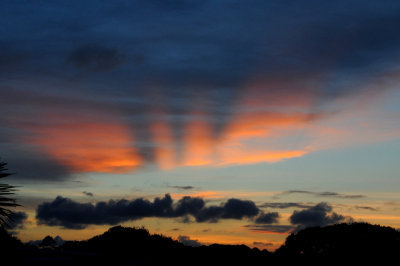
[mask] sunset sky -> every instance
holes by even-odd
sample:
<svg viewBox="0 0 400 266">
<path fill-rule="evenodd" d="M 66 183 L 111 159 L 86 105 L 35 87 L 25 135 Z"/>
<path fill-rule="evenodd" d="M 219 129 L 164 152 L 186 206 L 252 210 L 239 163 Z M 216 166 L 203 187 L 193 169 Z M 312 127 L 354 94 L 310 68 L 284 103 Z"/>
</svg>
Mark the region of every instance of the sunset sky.
<svg viewBox="0 0 400 266">
<path fill-rule="evenodd" d="M 41 239 L 46 235 L 59 236 L 67 240 L 87 239 L 106 230 L 113 225 L 144 226 L 151 232 L 182 239 L 191 239 L 203 244 L 217 243 L 240 244 L 273 250 L 280 246 L 289 233 L 310 226 L 322 226 L 339 222 L 362 221 L 400 228 L 400 1 L 324 1 L 149 0 L 145 1 L 0 1 L 0 157 L 14 174 L 3 181 L 20 187 L 15 196 L 22 206 L 15 209 L 20 217 L 16 232 L 22 241 Z"/>
</svg>

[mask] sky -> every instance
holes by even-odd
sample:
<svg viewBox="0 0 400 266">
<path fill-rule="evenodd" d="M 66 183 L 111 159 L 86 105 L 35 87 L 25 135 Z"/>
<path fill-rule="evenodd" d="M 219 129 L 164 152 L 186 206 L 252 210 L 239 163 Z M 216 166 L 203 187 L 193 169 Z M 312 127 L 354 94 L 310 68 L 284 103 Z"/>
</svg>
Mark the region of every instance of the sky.
<svg viewBox="0 0 400 266">
<path fill-rule="evenodd" d="M 20 204 L 15 232 L 22 241 L 41 239 L 47 235 L 58 235 L 67 240 L 87 239 L 115 225 L 145 227 L 151 232 L 165 235 L 192 244 L 241 244 L 273 250 L 280 246 L 291 232 L 310 226 L 321 226 L 342 222 L 362 221 L 400 228 L 400 163 L 400 64 L 400 3 L 396 1 L 315 1 L 159 0 L 137 1 L 0 1 L 0 126 L 0 157 L 14 174 L 3 181 L 20 187 L 15 196 Z"/>
</svg>

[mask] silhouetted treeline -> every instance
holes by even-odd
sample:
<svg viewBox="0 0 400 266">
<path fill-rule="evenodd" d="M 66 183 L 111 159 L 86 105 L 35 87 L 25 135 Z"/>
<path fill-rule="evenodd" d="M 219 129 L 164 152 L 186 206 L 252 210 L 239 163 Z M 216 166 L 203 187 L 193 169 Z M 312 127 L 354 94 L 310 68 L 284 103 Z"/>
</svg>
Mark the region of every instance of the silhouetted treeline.
<svg viewBox="0 0 400 266">
<path fill-rule="evenodd" d="M 273 253 L 255 248 L 252 249 L 244 245 L 222 245 L 216 244 L 208 246 L 190 247 L 168 237 L 150 233 L 145 229 L 130 228 L 118 226 L 111 228 L 103 234 L 84 241 L 68 241 L 60 246 L 56 246 L 56 241 L 48 236 L 41 242 L 40 247 L 24 244 L 4 231 L 0 231 L 1 245 L 1 250 L 7 258 L 11 258 L 19 265 L 162 265 L 166 264 L 179 265 L 269 265 L 278 263 L 297 262 L 303 262 L 325 264 L 355 261 L 353 262 L 370 261 L 378 259 L 383 263 L 400 255 L 400 233 L 393 228 L 363 223 L 354 223 L 352 224 L 341 224 L 324 227 L 307 228 L 289 236 L 283 246 Z"/>
<path fill-rule="evenodd" d="M 288 258 L 296 260 L 311 261 L 335 261 L 344 259 L 355 261 L 370 261 L 378 258 L 382 262 L 391 258 L 397 258 L 400 254 L 400 232 L 390 227 L 386 227 L 378 225 L 373 225 L 366 223 L 356 223 L 348 224 L 344 223 L 325 227 L 319 227 L 307 228 L 288 236 L 284 244 L 275 252 L 275 256 L 283 258 Z"/>
</svg>

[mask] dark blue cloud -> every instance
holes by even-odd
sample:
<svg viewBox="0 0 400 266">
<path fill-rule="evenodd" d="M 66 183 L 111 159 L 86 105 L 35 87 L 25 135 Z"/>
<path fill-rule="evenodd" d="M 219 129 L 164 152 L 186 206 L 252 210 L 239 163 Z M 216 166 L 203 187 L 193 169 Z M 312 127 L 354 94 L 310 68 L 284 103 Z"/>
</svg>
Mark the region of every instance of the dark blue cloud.
<svg viewBox="0 0 400 266">
<path fill-rule="evenodd" d="M 111 200 L 107 202 L 102 201 L 95 204 L 87 203 L 81 203 L 59 196 L 51 202 L 44 202 L 37 207 L 36 216 L 39 224 L 43 224 L 51 226 L 61 226 L 65 228 L 82 229 L 92 224 L 108 224 L 112 225 L 130 220 L 135 220 L 148 217 L 171 218 L 175 218 L 179 217 L 184 218 L 191 216 L 195 218 L 197 222 L 217 222 L 222 219 L 233 219 L 254 218 L 260 211 L 252 201 L 247 201 L 236 199 L 230 199 L 219 206 L 206 206 L 204 200 L 200 198 L 184 197 L 174 203 L 169 194 L 167 194 L 162 198 L 155 198 L 153 202 L 140 198 L 132 200 Z"/>
<path fill-rule="evenodd" d="M 332 207 L 328 204 L 323 202 L 311 207 L 300 211 L 294 211 L 290 217 L 290 221 L 293 225 L 297 225 L 297 230 L 302 229 L 307 227 L 324 226 L 353 220 L 349 217 L 346 217 L 337 213 L 332 211 Z"/>
<path fill-rule="evenodd" d="M 211 206 L 201 209 L 199 213 L 195 217 L 197 222 L 203 222 L 207 221 L 212 222 L 216 222 L 220 219 L 242 219 L 245 217 L 249 218 L 254 217 L 259 214 L 260 210 L 256 206 L 254 202 L 250 201 L 245 201 L 237 199 L 229 199 L 224 205 L 218 206 Z"/>
<path fill-rule="evenodd" d="M 278 222 L 279 214 L 276 212 L 272 212 L 268 213 L 263 213 L 256 218 L 255 223 L 260 224 L 271 224 L 276 223 Z"/>
<path fill-rule="evenodd" d="M 23 212 L 19 211 L 21 212 L 16 212 L 11 216 L 11 220 L 9 226 L 10 224 L 10 229 L 13 230 L 23 229 L 24 228 L 24 224 L 26 221 L 28 217 L 28 215 L 24 212 Z"/>
</svg>

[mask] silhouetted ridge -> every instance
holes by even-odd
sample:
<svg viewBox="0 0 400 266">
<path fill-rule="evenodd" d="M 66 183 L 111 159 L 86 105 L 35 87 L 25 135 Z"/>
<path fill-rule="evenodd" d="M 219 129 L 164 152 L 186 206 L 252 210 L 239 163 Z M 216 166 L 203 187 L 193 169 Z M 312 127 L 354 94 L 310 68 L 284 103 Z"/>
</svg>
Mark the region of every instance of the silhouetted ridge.
<svg viewBox="0 0 400 266">
<path fill-rule="evenodd" d="M 145 229 L 141 229 L 118 226 L 111 228 L 103 234 L 94 237 L 86 241 L 67 241 L 61 248 L 66 251 L 82 251 L 91 253 L 101 257 L 106 260 L 112 259 L 116 261 L 111 263 L 122 262 L 154 263 L 159 259 L 159 256 L 166 258 L 171 258 L 171 255 L 177 252 L 173 250 L 185 248 L 181 243 L 170 238 L 155 234 L 151 234 Z M 157 253 L 157 257 L 153 255 Z"/>
<path fill-rule="evenodd" d="M 107 261 L 111 263 L 128 263 L 149 264 L 154 265 L 168 261 L 176 265 L 184 265 L 188 264 L 193 265 L 221 263 L 245 262 L 257 262 L 263 257 L 271 254 L 267 251 L 261 251 L 255 248 L 251 249 L 244 245 L 220 245 L 216 244 L 209 246 L 201 246 L 197 248 L 186 246 L 179 242 L 168 237 L 156 234 L 151 234 L 145 229 L 141 229 L 117 226 L 100 235 L 92 238 L 86 241 L 67 241 L 62 247 L 63 251 L 86 252 L 100 256 L 102 262 Z"/>
<path fill-rule="evenodd" d="M 148 249 L 173 248 L 182 248 L 183 246 L 180 242 L 172 240 L 171 238 L 160 235 L 155 234 L 151 235 L 146 229 L 140 229 L 118 226 L 111 228 L 103 234 L 92 238 L 87 241 L 87 245 L 89 249 L 94 250 L 101 251 L 105 250 L 110 251 L 110 250 L 119 252 L 127 250 L 136 251 L 140 250 L 144 252 Z"/>
</svg>

